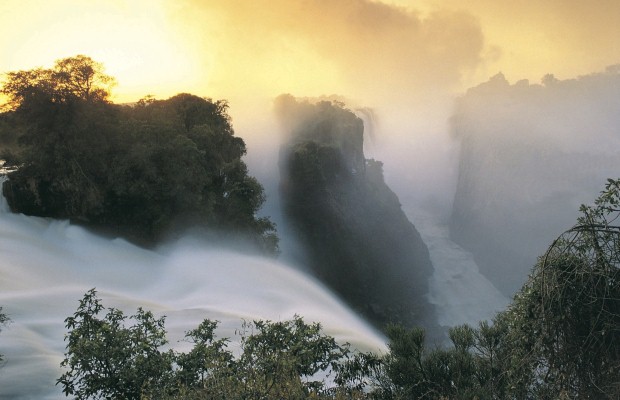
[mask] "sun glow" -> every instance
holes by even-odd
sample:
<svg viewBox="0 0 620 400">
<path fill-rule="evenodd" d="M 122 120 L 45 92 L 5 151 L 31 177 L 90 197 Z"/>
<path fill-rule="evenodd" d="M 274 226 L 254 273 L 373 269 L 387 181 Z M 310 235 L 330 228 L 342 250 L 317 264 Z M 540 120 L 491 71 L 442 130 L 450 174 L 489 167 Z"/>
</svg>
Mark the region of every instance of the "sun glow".
<svg viewBox="0 0 620 400">
<path fill-rule="evenodd" d="M 2 52 L 2 71 L 32 68 L 36 66 L 49 67 L 55 60 L 83 53 L 104 64 L 106 72 L 117 79 L 118 84 L 113 93 L 114 100 L 119 102 L 134 101 L 149 93 L 163 98 L 181 91 L 190 91 L 198 76 L 204 81 L 208 73 L 202 64 L 199 69 L 198 63 L 173 27 L 169 24 L 163 2 L 159 0 L 127 1 L 89 1 L 63 0 L 46 3 L 35 1 L 10 0 L 1 2 L 0 11 L 2 22 L 0 26 L 0 48 Z"/>
<path fill-rule="evenodd" d="M 517 4 L 487 0 L 472 0 L 465 5 L 460 0 L 317 0 L 309 2 L 297 0 L 76 0 L 1 0 L 0 5 L 0 72 L 51 66 L 56 59 L 82 54 L 101 62 L 118 83 L 112 98 L 118 102 L 134 101 L 148 94 L 163 98 L 185 91 L 214 98 L 241 99 L 255 97 L 272 98 L 284 92 L 307 96 L 336 93 L 356 98 L 368 105 L 388 99 L 399 104 L 413 96 L 425 104 L 433 94 L 443 91 L 451 95 L 484 81 L 502 70 L 511 82 L 525 78 L 536 81 L 549 72 L 565 78 L 597 71 L 620 61 L 620 47 L 616 39 L 620 33 L 620 3 L 615 0 L 600 0 L 606 7 L 598 7 L 574 0 L 524 1 Z"/>
</svg>

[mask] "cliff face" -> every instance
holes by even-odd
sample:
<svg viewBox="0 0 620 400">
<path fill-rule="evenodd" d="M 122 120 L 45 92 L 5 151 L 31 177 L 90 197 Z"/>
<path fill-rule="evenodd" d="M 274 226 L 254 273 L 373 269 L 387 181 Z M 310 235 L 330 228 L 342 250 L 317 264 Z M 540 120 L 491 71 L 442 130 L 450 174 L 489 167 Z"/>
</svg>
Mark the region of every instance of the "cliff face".
<svg viewBox="0 0 620 400">
<path fill-rule="evenodd" d="M 282 149 L 280 159 L 282 203 L 289 221 L 306 246 L 312 268 L 318 277 L 351 305 L 381 329 L 389 322 L 400 322 L 408 325 L 417 324 L 431 328 L 435 326 L 433 311 L 426 298 L 432 268 L 427 248 L 415 228 L 407 219 L 396 196 L 384 182 L 381 162 L 365 159 L 363 152 L 363 122 L 350 111 L 328 102 L 312 105 L 289 99 L 280 99 L 281 112 L 289 118 L 290 140 Z"/>
<path fill-rule="evenodd" d="M 510 85 L 501 74 L 471 90 L 459 100 L 452 121 L 454 135 L 461 140 L 460 168 L 450 227 L 453 240 L 473 253 L 482 273 L 507 295 L 512 295 L 524 283 L 533 264 L 557 236 L 574 224 L 580 205 L 591 202 L 607 179 L 618 176 L 620 148 L 620 76 L 619 70 L 610 69 L 603 73 L 586 76 L 574 80 L 560 81 L 548 75 L 541 86 L 523 81 Z"/>
</svg>

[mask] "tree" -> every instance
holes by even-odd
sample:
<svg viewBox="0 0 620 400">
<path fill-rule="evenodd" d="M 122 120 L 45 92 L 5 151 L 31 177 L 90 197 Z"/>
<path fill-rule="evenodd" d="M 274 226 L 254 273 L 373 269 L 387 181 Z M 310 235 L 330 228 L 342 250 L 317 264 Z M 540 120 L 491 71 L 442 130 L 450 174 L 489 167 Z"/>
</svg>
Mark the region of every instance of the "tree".
<svg viewBox="0 0 620 400">
<path fill-rule="evenodd" d="M 620 227 L 612 224 L 620 218 L 620 180 L 609 180 L 604 190 L 592 206 L 583 206 L 576 225 L 556 239 L 534 267 L 528 280 L 507 310 L 498 314 L 491 324 L 482 321 L 476 330 L 466 325 L 450 329 L 451 348 L 429 349 L 424 348 L 424 331 L 418 328 L 408 330 L 400 326 L 392 326 L 387 331 L 390 352 L 382 359 L 382 366 L 370 375 L 377 384 L 373 394 L 384 399 L 472 399 L 566 399 L 573 398 L 596 399 L 615 399 L 620 397 L 620 279 Z"/>
<path fill-rule="evenodd" d="M 278 242 L 274 225 L 269 219 L 256 216 L 265 199 L 263 188 L 250 174 L 242 158 L 246 152 L 245 141 L 235 136 L 225 99 L 216 101 L 185 93 L 163 100 L 145 98 L 133 106 L 118 106 L 107 101 L 112 78 L 104 74 L 102 65 L 83 55 L 58 60 L 53 68 L 7 73 L 2 92 L 10 98 L 6 112 L 0 114 L 0 140 L 10 145 L 4 152 L 10 162 L 20 168 L 10 174 L 3 190 L 11 209 L 24 214 L 67 219 L 116 235 L 121 235 L 141 245 L 152 246 L 164 239 L 174 238 L 190 226 L 208 229 L 210 239 L 238 238 L 267 254 L 277 254 Z"/>
<path fill-rule="evenodd" d="M 165 388 L 166 379 L 172 369 L 173 353 L 160 351 L 159 348 L 167 343 L 164 327 L 164 318 L 155 319 L 152 313 L 139 309 L 131 318 L 134 322 L 131 326 L 125 327 L 126 316 L 119 310 L 110 308 L 101 319 L 100 314 L 104 311 L 104 307 L 96 296 L 96 291 L 92 288 L 82 299 L 76 312 L 64 321 L 69 332 L 66 338 L 67 343 L 65 357 L 60 366 L 67 370 L 56 382 L 61 385 L 64 394 L 79 400 L 95 398 L 141 399 L 142 394 L 148 389 L 157 390 Z"/>
<path fill-rule="evenodd" d="M 8 102 L 4 107 L 9 110 L 26 109 L 42 102 L 65 103 L 78 99 L 89 101 L 106 101 L 110 94 L 110 90 L 116 81 L 103 72 L 103 65 L 83 55 L 76 56 L 57 60 L 53 68 L 49 69 L 38 68 L 7 73 L 0 92 L 8 97 Z"/>
<path fill-rule="evenodd" d="M 217 326 L 217 322 L 205 319 L 197 328 L 186 333 L 186 339 L 195 345 L 188 353 L 177 353 L 175 362 L 177 366 L 175 380 L 176 392 L 180 392 L 187 396 L 191 392 L 199 391 L 207 398 L 220 398 L 224 399 L 231 398 L 235 390 L 231 382 L 234 382 L 234 359 L 232 353 L 226 349 L 230 339 L 216 339 L 215 330 Z"/>
<path fill-rule="evenodd" d="M 217 322 L 206 319 L 195 329 L 187 331 L 185 339 L 194 345 L 188 352 L 162 351 L 161 347 L 167 344 L 164 318 L 155 318 L 151 312 L 140 309 L 129 319 L 119 309 L 111 308 L 106 310 L 92 288 L 84 296 L 74 314 L 64 321 L 68 330 L 65 358 L 60 365 L 65 371 L 57 381 L 65 394 L 80 400 L 114 398 L 130 400 L 155 399 L 277 399 L 340 398 L 335 396 L 345 393 L 361 398 L 363 385 L 351 386 L 351 382 L 363 376 L 362 365 L 369 365 L 379 359 L 369 354 L 356 353 L 354 358 L 348 344 L 340 345 L 330 336 L 323 333 L 320 324 L 306 324 L 300 316 L 284 322 L 260 321 L 246 322 L 238 332 L 239 351 L 235 353 L 228 349 L 229 339 L 216 339 Z M 336 372 L 335 385 L 330 384 L 324 377 L 331 372 Z"/>
<path fill-rule="evenodd" d="M 56 82 L 59 91 L 67 98 L 74 96 L 87 101 L 105 101 L 109 96 L 111 87 L 115 82 L 114 78 L 103 73 L 103 65 L 84 55 L 78 55 L 74 57 L 65 58 L 57 61 L 51 78 Z"/>
<path fill-rule="evenodd" d="M 620 215 L 620 180 L 609 180 L 604 190 L 592 206 L 582 206 L 577 225 L 563 233 L 539 260 L 525 286 L 517 295 L 508 310 L 497 317 L 501 323 L 507 325 L 505 351 L 512 359 L 507 374 L 511 386 L 520 388 L 520 396 L 528 398 L 618 398 L 620 394 L 618 375 L 620 371 L 620 226 L 613 225 Z"/>
<path fill-rule="evenodd" d="M 334 338 L 322 333 L 320 324 L 307 324 L 297 315 L 293 320 L 281 322 L 259 321 L 246 325 L 241 337 L 242 354 L 237 363 L 239 374 L 243 378 L 245 394 L 250 398 L 272 398 L 305 399 L 312 393 L 322 393 L 325 389 L 323 381 L 313 378 L 318 373 L 327 371 L 348 355 L 348 346 L 339 346 Z M 255 330 L 248 336 L 247 329 Z"/>
<path fill-rule="evenodd" d="M 483 320 L 476 329 L 465 324 L 449 329 L 450 348 L 425 348 L 423 329 L 390 325 L 387 330 L 389 352 L 382 356 L 351 351 L 348 344 L 341 345 L 322 332 L 320 324 L 306 324 L 300 316 L 284 322 L 260 321 L 246 322 L 239 331 L 239 349 L 235 354 L 228 349 L 229 339 L 216 339 L 217 322 L 206 320 L 185 335 L 194 346 L 188 353 L 158 350 L 165 342 L 164 318 L 157 319 L 150 313 L 139 309 L 130 328 L 124 325 L 127 320 L 119 310 L 111 309 L 100 319 L 103 308 L 93 289 L 86 293 L 75 314 L 67 320 L 67 351 L 62 366 L 68 369 L 59 380 L 64 392 L 77 398 L 171 399 L 391 399 L 614 399 L 619 397 L 620 343 L 619 227 L 612 225 L 620 214 L 620 180 L 610 180 L 593 207 L 583 206 L 579 223 L 559 237 L 536 265 L 530 278 L 507 310 L 498 314 L 491 325 Z"/>
<path fill-rule="evenodd" d="M 374 378 L 379 384 L 375 392 L 379 398 L 392 399 L 474 399 L 504 398 L 498 395 L 501 391 L 497 384 L 497 372 L 499 362 L 490 355 L 495 349 L 492 339 L 497 333 L 490 331 L 487 323 L 481 323 L 479 330 L 466 325 L 454 327 L 449 330 L 449 336 L 452 343 L 452 347 L 429 349 L 425 347 L 423 329 L 419 328 L 408 329 L 394 324 L 388 328 L 389 352 L 383 359 L 383 369 L 378 369 L 378 374 Z"/>
</svg>

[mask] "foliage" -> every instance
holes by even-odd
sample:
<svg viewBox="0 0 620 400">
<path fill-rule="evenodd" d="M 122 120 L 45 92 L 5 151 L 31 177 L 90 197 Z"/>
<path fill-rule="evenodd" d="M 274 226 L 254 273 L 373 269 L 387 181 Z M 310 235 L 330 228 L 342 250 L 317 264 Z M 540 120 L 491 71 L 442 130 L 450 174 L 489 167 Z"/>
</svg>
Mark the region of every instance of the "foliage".
<svg viewBox="0 0 620 400">
<path fill-rule="evenodd" d="M 559 399 L 578 398 L 591 399 L 618 398 L 620 394 L 620 265 L 620 227 L 612 225 L 620 214 L 620 180 L 611 180 L 593 206 L 582 206 L 578 224 L 559 237 L 535 266 L 529 279 L 507 310 L 498 314 L 491 325 L 483 321 L 476 330 L 466 326 L 454 328 L 449 333 L 454 346 L 449 349 L 424 350 L 424 333 L 421 329 L 406 330 L 401 327 L 392 327 L 388 330 L 390 352 L 384 360 L 388 384 L 380 391 L 382 398 L 519 399 Z"/>
<path fill-rule="evenodd" d="M 384 399 L 479 399 L 502 398 L 500 369 L 503 364 L 496 354 L 501 334 L 497 329 L 483 322 L 477 330 L 467 325 L 450 328 L 449 335 L 453 346 L 446 348 L 427 349 L 424 345 L 424 331 L 420 328 L 407 329 L 401 326 L 391 326 L 388 330 L 389 352 L 383 360 L 383 369 L 375 379 L 379 384 L 374 396 Z M 381 374 L 385 375 L 380 380 Z"/>
<path fill-rule="evenodd" d="M 3 314 L 3 309 L 0 305 L 0 332 L 2 331 L 2 327 L 7 325 L 10 321 L 9 317 L 4 313 Z M 4 355 L 0 354 L 0 362 L 3 361 L 3 356 Z"/>
<path fill-rule="evenodd" d="M 4 141 L 4 158 L 20 168 L 11 174 L 4 190 L 12 210 L 27 214 L 70 219 L 120 235 L 148 246 L 188 226 L 205 227 L 219 236 L 240 237 L 270 254 L 278 251 L 274 223 L 256 216 L 265 199 L 263 188 L 256 179 L 248 175 L 247 165 L 240 159 L 246 152 L 245 142 L 234 135 L 226 100 L 214 101 L 189 94 L 179 94 L 167 100 L 143 99 L 133 106 L 118 106 L 108 102 L 108 86 L 112 79 L 102 72 L 102 66 L 84 55 L 60 60 L 49 70 L 40 69 L 8 73 L 1 91 L 9 97 L 8 111 L 0 115 L 0 141 Z"/>
<path fill-rule="evenodd" d="M 620 227 L 612 225 L 619 215 L 620 180 L 609 180 L 606 187 L 593 206 L 582 206 L 577 225 L 567 231 L 554 242 L 535 267 L 529 280 L 507 311 L 500 316 L 504 323 L 510 325 L 505 342 L 510 344 L 506 350 L 511 356 L 514 366 L 507 372 L 512 385 L 520 388 L 522 397 L 533 398 L 618 398 L 620 394 L 620 309 Z"/>
<path fill-rule="evenodd" d="M 103 65 L 83 55 L 76 56 L 57 60 L 53 68 L 49 69 L 37 68 L 31 70 L 8 72 L 5 77 L 0 93 L 4 94 L 9 100 L 5 106 L 8 110 L 27 109 L 35 110 L 42 102 L 61 103 L 68 103 L 79 99 L 87 101 L 107 101 L 110 89 L 114 85 L 115 79 L 103 73 Z"/>
<path fill-rule="evenodd" d="M 65 320 L 68 331 L 63 375 L 58 380 L 65 394 L 76 398 L 173 399 L 371 398 L 376 399 L 507 399 L 620 398 L 620 227 L 614 224 L 620 214 L 620 180 L 610 180 L 593 206 L 582 206 L 578 224 L 560 236 L 536 264 L 529 279 L 507 310 L 475 328 L 465 325 L 450 329 L 451 348 L 426 348 L 425 333 L 421 328 L 388 327 L 389 353 L 383 356 L 354 352 L 323 333 L 319 324 L 307 324 L 299 317 L 284 322 L 256 321 L 244 324 L 239 333 L 239 353 L 231 352 L 228 339 L 216 339 L 217 322 L 206 320 L 185 336 L 194 345 L 187 354 L 163 349 L 167 342 L 163 319 L 141 309 L 128 318 L 119 309 L 104 309 L 94 290 L 87 292 L 74 315 Z M 153 242 L 181 225 L 197 224 L 219 232 L 235 232 L 270 253 L 278 248 L 273 223 L 255 215 L 265 198 L 262 188 L 240 158 L 246 153 L 244 141 L 234 135 L 226 103 L 182 93 L 167 100 L 143 99 L 133 106 L 119 106 L 107 102 L 112 79 L 103 74 L 101 65 L 82 55 L 58 61 L 54 68 L 7 73 L 1 91 L 10 100 L 0 118 L 0 139 L 5 149 L 2 156 L 19 167 L 4 186 L 13 209 L 30 214 L 69 218 Z M 307 178 L 306 188 L 321 187 L 331 175 L 314 167 L 314 160 L 323 159 L 322 167 L 338 171 L 337 178 L 349 176 L 353 182 L 366 170 L 382 179 L 379 164 L 363 159 L 359 134 L 342 139 L 339 130 L 357 132 L 360 122 L 336 104 L 320 103 L 317 107 L 303 106 L 297 112 L 308 125 L 297 127 L 291 173 Z M 338 159 L 340 149 L 352 152 L 346 163 Z M 297 205 L 315 206 L 307 194 Z M 0 326 L 9 320 L 0 310 Z M 321 138 L 321 145 L 310 139 Z"/>
<path fill-rule="evenodd" d="M 77 399 L 102 398 L 139 399 L 144 390 L 151 387 L 165 387 L 164 381 L 171 372 L 173 353 L 159 351 L 160 347 L 167 343 L 165 337 L 164 318 L 154 319 L 152 312 L 146 312 L 141 309 L 131 318 L 135 324 L 125 328 L 127 317 L 119 310 L 110 308 L 102 319 L 98 316 L 105 310 L 93 289 L 86 293 L 74 315 L 66 319 L 65 323 L 69 333 L 66 338 L 67 344 L 67 352 L 60 366 L 68 370 L 57 381 L 63 388 L 63 393 Z"/>
<path fill-rule="evenodd" d="M 308 325 L 301 318 L 297 317 L 293 320 L 281 322 L 257 321 L 250 325 L 245 325 L 246 331 L 242 333 L 241 342 L 243 352 L 239 360 L 239 369 L 237 370 L 244 379 L 245 396 L 252 398 L 307 398 L 308 393 L 321 393 L 324 389 L 324 381 L 311 379 L 318 373 L 326 371 L 348 354 L 347 348 L 339 346 L 332 337 L 324 335 L 319 324 Z M 248 328 L 254 330 L 248 335 Z"/>
<path fill-rule="evenodd" d="M 340 345 L 331 337 L 323 333 L 320 324 L 307 324 L 299 317 L 283 322 L 262 321 L 246 322 L 238 333 L 240 350 L 237 356 L 228 348 L 229 339 L 216 339 L 217 322 L 205 320 L 195 329 L 186 333 L 186 340 L 194 345 L 189 352 L 163 351 L 159 349 L 167 343 L 163 317 L 156 320 L 150 312 L 139 309 L 135 316 L 128 318 L 118 309 L 110 308 L 105 311 L 93 288 L 83 296 L 76 313 L 64 321 L 68 330 L 65 358 L 60 365 L 66 370 L 58 381 L 66 395 L 79 399 L 116 398 L 125 399 L 276 399 L 334 398 L 336 394 L 361 394 L 362 384 L 352 384 L 355 380 L 351 361 L 360 365 L 360 355 L 351 352 L 348 345 Z M 335 373 L 336 386 L 329 386 L 324 379 L 331 373 Z M 364 355 L 363 359 L 374 359 L 376 364 L 378 359 L 370 355 Z"/>
</svg>

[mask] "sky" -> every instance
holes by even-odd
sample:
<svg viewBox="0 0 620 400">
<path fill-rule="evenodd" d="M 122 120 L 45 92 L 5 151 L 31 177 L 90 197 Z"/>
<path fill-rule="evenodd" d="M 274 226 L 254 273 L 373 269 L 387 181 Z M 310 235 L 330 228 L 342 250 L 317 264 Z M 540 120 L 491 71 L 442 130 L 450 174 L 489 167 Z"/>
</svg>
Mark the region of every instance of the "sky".
<svg viewBox="0 0 620 400">
<path fill-rule="evenodd" d="M 548 72 L 559 78 L 568 78 L 603 70 L 606 66 L 620 62 L 620 3 L 616 0 L 532 0 L 512 1 L 490 0 L 384 0 L 99 0 L 3 0 L 0 4 L 0 72 L 51 66 L 55 60 L 79 54 L 85 54 L 104 64 L 107 73 L 115 77 L 118 83 L 113 92 L 115 102 L 131 102 L 149 94 L 161 99 L 184 91 L 208 97 L 235 99 L 258 97 L 271 98 L 283 93 L 305 96 L 341 94 L 367 105 L 386 101 L 420 103 L 441 99 L 448 94 L 459 93 L 501 71 L 512 82 L 522 79 L 538 82 Z"/>
</svg>

